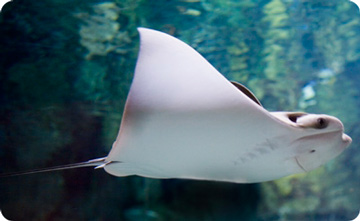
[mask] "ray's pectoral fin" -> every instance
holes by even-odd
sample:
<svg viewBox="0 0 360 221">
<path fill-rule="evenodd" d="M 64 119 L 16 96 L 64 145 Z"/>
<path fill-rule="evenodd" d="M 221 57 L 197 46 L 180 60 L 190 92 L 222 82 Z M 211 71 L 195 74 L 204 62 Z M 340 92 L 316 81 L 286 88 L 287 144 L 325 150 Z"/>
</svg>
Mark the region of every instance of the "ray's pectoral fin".
<svg viewBox="0 0 360 221">
<path fill-rule="evenodd" d="M 155 111 L 182 111 L 225 109 L 243 105 L 245 103 L 256 111 L 261 110 L 252 103 L 248 104 L 248 97 L 258 104 L 261 104 L 250 91 L 243 86 L 237 83 L 232 83 L 244 93 L 239 93 L 226 78 L 222 75 L 203 57 L 196 51 L 188 45 L 181 41 L 169 35 L 153 30 L 143 28 L 139 28 L 141 43 L 133 81 L 128 97 L 126 105 L 127 112 L 142 112 L 140 113 Z"/>
</svg>

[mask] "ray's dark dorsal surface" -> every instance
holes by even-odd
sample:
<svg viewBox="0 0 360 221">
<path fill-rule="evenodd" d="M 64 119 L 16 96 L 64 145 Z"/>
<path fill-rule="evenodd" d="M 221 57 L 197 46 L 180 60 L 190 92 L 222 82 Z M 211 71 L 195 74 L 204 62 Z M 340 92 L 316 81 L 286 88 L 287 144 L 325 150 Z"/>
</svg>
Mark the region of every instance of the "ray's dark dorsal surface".
<svg viewBox="0 0 360 221">
<path fill-rule="evenodd" d="M 118 136 L 108 156 L 81 163 L 60 167 L 36 170 L 29 173 L 89 166 L 96 166 L 115 176 L 123 176 L 136 175 L 154 178 L 176 178 L 221 181 L 241 183 L 251 183 L 267 181 L 298 173 L 307 172 L 321 166 L 341 153 L 351 144 L 351 138 L 344 133 L 344 127 L 340 120 L 332 116 L 293 112 L 269 112 L 262 107 L 255 95 L 242 85 L 236 82 L 230 82 L 197 52 L 185 43 L 169 35 L 151 29 L 139 28 L 141 39 L 140 50 L 133 80 L 126 104 Z"/>
</svg>

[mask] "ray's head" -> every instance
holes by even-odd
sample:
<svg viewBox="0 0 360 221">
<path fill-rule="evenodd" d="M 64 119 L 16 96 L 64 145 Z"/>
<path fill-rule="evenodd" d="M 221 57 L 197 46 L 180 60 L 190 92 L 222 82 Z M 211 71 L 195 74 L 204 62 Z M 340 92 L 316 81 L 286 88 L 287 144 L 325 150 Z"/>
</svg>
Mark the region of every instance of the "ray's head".
<svg viewBox="0 0 360 221">
<path fill-rule="evenodd" d="M 299 137 L 293 141 L 292 147 L 295 148 L 295 152 L 296 154 L 295 159 L 300 169 L 307 172 L 316 168 L 326 163 L 340 154 L 350 145 L 352 141 L 350 137 L 344 133 L 344 127 L 341 121 L 334 117 L 327 115 L 300 113 L 279 112 L 276 116 L 283 121 L 285 121 L 292 126 L 297 128 Z"/>
</svg>

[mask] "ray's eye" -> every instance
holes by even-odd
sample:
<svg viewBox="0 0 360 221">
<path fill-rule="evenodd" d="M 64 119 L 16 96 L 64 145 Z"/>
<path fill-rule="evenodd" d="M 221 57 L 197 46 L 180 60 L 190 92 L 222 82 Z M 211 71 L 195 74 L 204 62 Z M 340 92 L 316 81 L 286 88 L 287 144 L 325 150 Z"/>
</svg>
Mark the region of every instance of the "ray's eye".
<svg viewBox="0 0 360 221">
<path fill-rule="evenodd" d="M 314 153 L 316 151 L 314 149 L 310 151 L 310 153 Z"/>
<path fill-rule="evenodd" d="M 318 118 L 317 121 L 317 127 L 318 129 L 322 129 L 326 128 L 328 124 L 327 120 L 326 120 L 323 118 Z"/>
</svg>

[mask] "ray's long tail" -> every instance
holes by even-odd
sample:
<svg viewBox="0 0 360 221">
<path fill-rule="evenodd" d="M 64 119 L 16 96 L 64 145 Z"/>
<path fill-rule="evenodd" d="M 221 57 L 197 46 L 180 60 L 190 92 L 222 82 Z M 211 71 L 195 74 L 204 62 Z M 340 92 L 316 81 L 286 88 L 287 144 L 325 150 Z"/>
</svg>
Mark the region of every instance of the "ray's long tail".
<svg viewBox="0 0 360 221">
<path fill-rule="evenodd" d="M 44 168 L 31 170 L 23 171 L 19 172 L 9 173 L 0 174 L 0 178 L 16 176 L 23 175 L 38 173 L 48 172 L 53 171 L 64 170 L 78 168 L 84 167 L 88 167 L 95 166 L 95 169 L 102 168 L 106 165 L 109 164 L 105 161 L 106 157 L 102 157 L 104 158 L 99 158 L 78 163 L 64 165 L 51 167 Z"/>
</svg>

